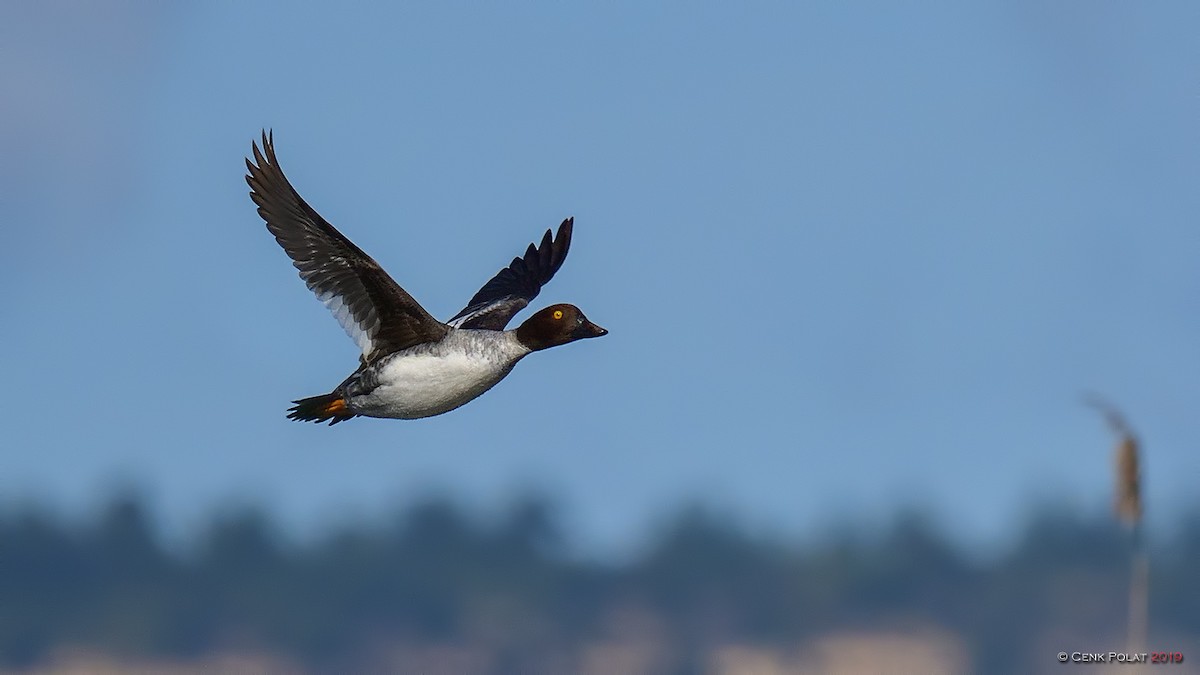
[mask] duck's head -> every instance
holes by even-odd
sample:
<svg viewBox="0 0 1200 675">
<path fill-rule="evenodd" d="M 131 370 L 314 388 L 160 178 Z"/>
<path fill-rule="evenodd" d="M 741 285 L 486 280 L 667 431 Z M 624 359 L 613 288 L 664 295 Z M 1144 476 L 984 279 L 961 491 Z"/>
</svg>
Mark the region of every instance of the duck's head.
<svg viewBox="0 0 1200 675">
<path fill-rule="evenodd" d="M 516 331 L 517 339 L 532 351 L 536 351 L 572 342 L 581 339 L 598 337 L 608 334 L 607 330 L 589 321 L 580 309 L 570 304 L 557 304 L 542 309 L 521 324 Z"/>
</svg>

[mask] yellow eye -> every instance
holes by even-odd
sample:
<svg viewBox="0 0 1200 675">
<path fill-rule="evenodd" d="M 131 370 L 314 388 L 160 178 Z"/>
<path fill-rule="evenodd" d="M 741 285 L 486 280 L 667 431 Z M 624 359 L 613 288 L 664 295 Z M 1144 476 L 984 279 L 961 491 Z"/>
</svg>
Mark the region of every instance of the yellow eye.
<svg viewBox="0 0 1200 675">
<path fill-rule="evenodd" d="M 561 310 L 555 310 L 553 313 L 553 318 L 556 320 L 561 320 L 563 317 L 563 311 Z"/>
</svg>

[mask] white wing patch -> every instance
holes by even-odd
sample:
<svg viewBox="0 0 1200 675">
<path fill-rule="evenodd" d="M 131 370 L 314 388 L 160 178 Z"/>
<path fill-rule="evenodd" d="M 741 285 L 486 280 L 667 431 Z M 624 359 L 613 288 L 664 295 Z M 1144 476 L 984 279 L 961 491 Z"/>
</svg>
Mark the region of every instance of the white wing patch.
<svg viewBox="0 0 1200 675">
<path fill-rule="evenodd" d="M 328 308 L 351 339 L 356 343 L 364 358 L 374 350 L 373 336 L 378 328 L 378 324 L 367 326 L 361 325 L 354 317 L 349 306 L 345 304 L 341 296 L 329 292 L 317 294 L 317 298 Z"/>
<path fill-rule="evenodd" d="M 467 323 L 505 309 L 511 309 L 509 315 L 505 318 L 504 323 L 527 305 L 527 300 L 510 294 L 480 305 L 465 309 L 463 315 L 454 318 L 446 324 L 452 327 L 460 328 Z M 502 330 L 502 328 L 488 327 Z"/>
<path fill-rule="evenodd" d="M 454 319 L 446 324 L 457 329 L 462 326 L 462 324 L 475 317 L 478 316 L 486 310 L 490 308 L 490 305 Z"/>
</svg>

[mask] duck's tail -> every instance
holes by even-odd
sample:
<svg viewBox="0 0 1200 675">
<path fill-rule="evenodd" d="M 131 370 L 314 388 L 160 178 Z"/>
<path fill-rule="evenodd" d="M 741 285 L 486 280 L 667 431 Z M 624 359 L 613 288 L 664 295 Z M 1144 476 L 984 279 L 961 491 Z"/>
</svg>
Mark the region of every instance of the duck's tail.
<svg viewBox="0 0 1200 675">
<path fill-rule="evenodd" d="M 337 392 L 293 401 L 296 405 L 289 409 L 288 419 L 299 421 L 310 421 L 318 423 L 330 420 L 330 426 L 357 416 L 358 415 L 349 409 L 343 396 Z"/>
</svg>

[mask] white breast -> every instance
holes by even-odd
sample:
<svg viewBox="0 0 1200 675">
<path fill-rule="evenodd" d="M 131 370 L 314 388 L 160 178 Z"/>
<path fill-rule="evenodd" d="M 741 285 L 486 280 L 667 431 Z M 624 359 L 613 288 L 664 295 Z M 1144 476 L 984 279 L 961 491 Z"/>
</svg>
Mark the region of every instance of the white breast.
<svg viewBox="0 0 1200 675">
<path fill-rule="evenodd" d="M 353 397 L 350 402 L 355 411 L 368 416 L 411 419 L 433 416 L 452 410 L 474 399 L 502 380 L 528 351 L 509 334 L 494 331 L 454 330 L 440 343 L 415 347 L 398 353 L 382 364 L 378 376 L 378 386 L 366 394 Z"/>
</svg>

